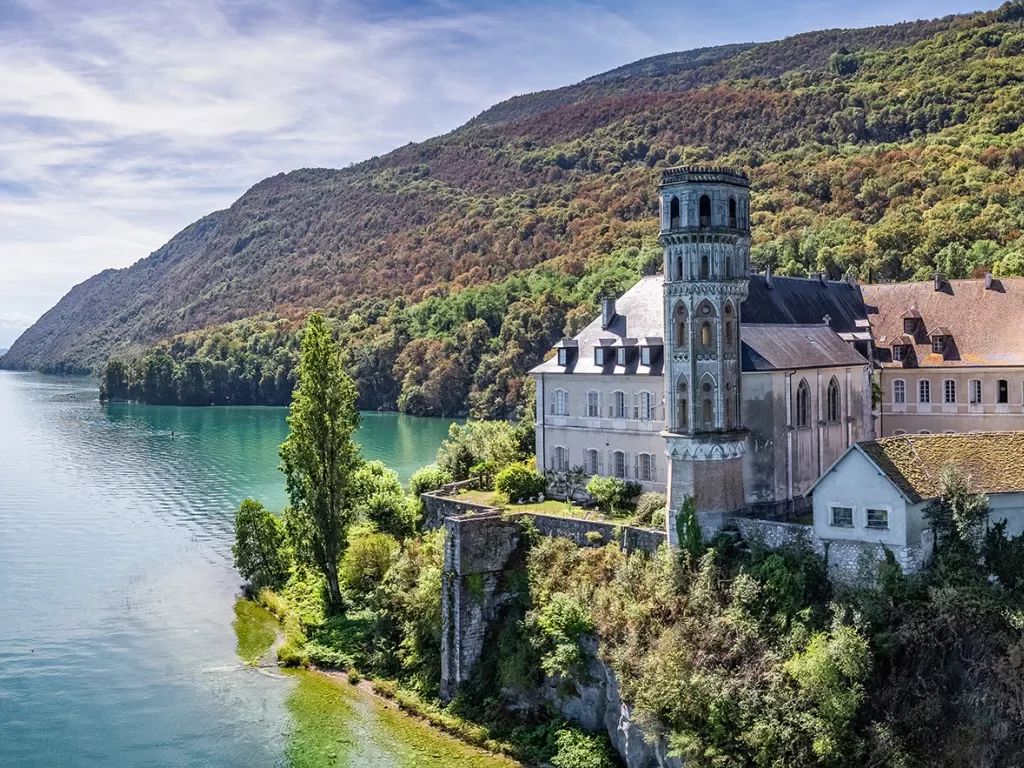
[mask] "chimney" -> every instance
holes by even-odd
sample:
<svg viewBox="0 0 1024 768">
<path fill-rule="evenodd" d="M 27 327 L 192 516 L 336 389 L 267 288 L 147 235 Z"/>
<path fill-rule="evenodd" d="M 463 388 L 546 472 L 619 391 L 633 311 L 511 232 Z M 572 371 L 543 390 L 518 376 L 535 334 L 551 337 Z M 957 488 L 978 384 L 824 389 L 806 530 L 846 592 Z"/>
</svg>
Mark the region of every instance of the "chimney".
<svg viewBox="0 0 1024 768">
<path fill-rule="evenodd" d="M 821 284 L 827 287 L 828 281 L 828 276 L 826 272 L 822 272 L 818 274 Z"/>
<path fill-rule="evenodd" d="M 765 271 L 766 285 L 767 289 L 772 289 L 773 285 L 773 265 L 768 264 Z"/>
<path fill-rule="evenodd" d="M 991 272 L 985 272 L 985 290 L 991 290 L 993 286 L 993 276 Z"/>
<path fill-rule="evenodd" d="M 849 271 L 846 277 L 847 282 L 850 286 L 855 288 L 857 284 L 857 277 L 855 272 Z"/>
<path fill-rule="evenodd" d="M 934 275 L 934 291 L 940 291 L 945 280 L 944 274 L 940 272 L 936 272 Z"/>
<path fill-rule="evenodd" d="M 602 329 L 607 330 L 612 323 L 616 315 L 616 300 L 612 297 L 607 297 L 602 299 Z"/>
</svg>

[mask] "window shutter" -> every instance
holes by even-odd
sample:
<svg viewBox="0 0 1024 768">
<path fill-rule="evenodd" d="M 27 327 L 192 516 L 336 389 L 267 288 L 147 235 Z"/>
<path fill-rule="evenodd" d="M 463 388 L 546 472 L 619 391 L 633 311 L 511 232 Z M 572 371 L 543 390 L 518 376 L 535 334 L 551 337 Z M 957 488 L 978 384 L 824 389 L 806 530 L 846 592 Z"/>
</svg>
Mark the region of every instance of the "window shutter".
<svg viewBox="0 0 1024 768">
<path fill-rule="evenodd" d="M 656 462 L 656 455 L 651 453 L 650 463 L 651 477 L 651 481 L 657 481 Z"/>
<path fill-rule="evenodd" d="M 613 418 L 614 416 L 614 406 L 613 404 L 608 406 L 608 414 L 609 418 Z"/>
<path fill-rule="evenodd" d="M 640 477 L 639 454 L 634 454 L 634 478 L 639 479 Z"/>
<path fill-rule="evenodd" d="M 638 420 L 640 418 L 639 393 L 633 393 L 633 407 L 634 419 Z"/>
<path fill-rule="evenodd" d="M 604 475 L 603 457 L 604 453 L 603 451 L 598 451 L 598 475 Z"/>
</svg>

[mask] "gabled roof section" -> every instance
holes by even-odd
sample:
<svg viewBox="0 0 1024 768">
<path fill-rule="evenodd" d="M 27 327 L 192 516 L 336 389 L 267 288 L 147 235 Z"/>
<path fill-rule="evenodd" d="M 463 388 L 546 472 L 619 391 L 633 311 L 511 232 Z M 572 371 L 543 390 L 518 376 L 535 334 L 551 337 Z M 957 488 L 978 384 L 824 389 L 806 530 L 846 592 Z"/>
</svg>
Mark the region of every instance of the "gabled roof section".
<svg viewBox="0 0 1024 768">
<path fill-rule="evenodd" d="M 809 325 L 744 325 L 742 327 L 742 371 L 762 371 L 868 365 L 868 361 L 850 344 L 844 341 L 825 324 Z"/>
<path fill-rule="evenodd" d="M 941 493 L 941 471 L 949 464 L 969 478 L 973 492 L 989 494 L 1024 492 L 1024 431 L 896 436 L 855 444 L 830 468 L 829 472 L 840 464 L 849 451 L 857 450 L 863 453 L 911 504 L 939 497 Z M 806 493 L 811 493 L 827 472 Z"/>
<path fill-rule="evenodd" d="M 889 346 L 886 340 L 904 334 L 903 318 L 914 310 L 920 318 L 911 342 L 915 349 L 914 366 L 919 367 L 1024 366 L 1024 278 L 995 279 L 987 290 L 984 280 L 945 280 L 937 291 L 933 282 L 897 283 L 861 286 L 879 345 Z M 931 336 L 941 330 L 952 339 L 941 354 L 932 353 Z M 890 360 L 887 355 L 878 361 L 885 367 L 902 367 L 902 362 Z"/>
<path fill-rule="evenodd" d="M 827 315 L 832 331 L 852 333 L 862 329 L 867 325 L 858 322 L 868 318 L 860 286 L 843 281 L 825 281 L 810 279 L 772 276 L 770 288 L 766 275 L 751 275 L 748 297 L 742 305 L 742 324 L 782 324 L 821 325 Z"/>
</svg>

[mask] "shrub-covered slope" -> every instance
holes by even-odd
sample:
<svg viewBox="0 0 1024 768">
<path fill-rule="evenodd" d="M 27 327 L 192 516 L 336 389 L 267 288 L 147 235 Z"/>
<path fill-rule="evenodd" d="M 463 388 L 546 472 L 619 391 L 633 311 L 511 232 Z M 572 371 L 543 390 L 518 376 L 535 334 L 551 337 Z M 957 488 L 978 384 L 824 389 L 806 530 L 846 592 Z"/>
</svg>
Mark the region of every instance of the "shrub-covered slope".
<svg viewBox="0 0 1024 768">
<path fill-rule="evenodd" d="M 335 315 L 354 353 L 366 404 L 439 414 L 461 404 L 487 416 L 516 398 L 522 375 L 554 339 L 578 326 L 602 291 L 620 290 L 656 262 L 656 181 L 661 167 L 684 162 L 722 162 L 748 167 L 754 179 L 755 259 L 788 273 L 857 271 L 863 279 L 907 279 L 939 267 L 954 277 L 988 265 L 1008 275 L 1024 269 L 1022 186 L 1024 102 L 1024 6 L 1018 1 L 988 13 L 860 30 L 816 32 L 768 44 L 727 46 L 646 59 L 564 89 L 509 99 L 452 133 L 343 170 L 302 170 L 266 179 L 230 207 L 195 223 L 154 254 L 125 270 L 106 271 L 77 287 L 13 345 L 2 364 L 48 370 L 96 368 L 110 355 L 133 357 L 159 341 L 213 326 L 233 341 L 211 345 L 207 337 L 175 342 L 179 364 L 202 349 L 208 363 L 245 354 L 254 327 L 235 322 L 255 316 L 281 334 L 315 306 Z M 452 355 L 470 340 L 480 353 Z"/>
</svg>

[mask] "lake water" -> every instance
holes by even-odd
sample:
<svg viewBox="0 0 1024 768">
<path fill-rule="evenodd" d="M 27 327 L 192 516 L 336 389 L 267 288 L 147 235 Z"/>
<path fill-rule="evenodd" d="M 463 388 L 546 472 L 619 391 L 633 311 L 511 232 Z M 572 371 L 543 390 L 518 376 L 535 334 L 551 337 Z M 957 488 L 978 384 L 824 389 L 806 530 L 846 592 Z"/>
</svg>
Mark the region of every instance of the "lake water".
<svg viewBox="0 0 1024 768">
<path fill-rule="evenodd" d="M 233 513 L 242 499 L 250 495 L 279 510 L 286 499 L 276 451 L 286 434 L 285 409 L 239 408 L 194 409 L 99 403 L 93 381 L 0 371 L 0 766 L 151 766 L 404 765 L 498 764 L 392 714 L 375 701 L 329 687 L 317 676 L 274 676 L 240 664 L 232 625 L 239 580 L 231 561 Z M 359 436 L 365 457 L 382 459 L 406 480 L 415 469 L 432 460 L 449 422 L 384 414 L 367 414 Z M 331 721 L 332 746 L 295 750 L 296 735 L 317 732 L 309 712 Z"/>
</svg>

